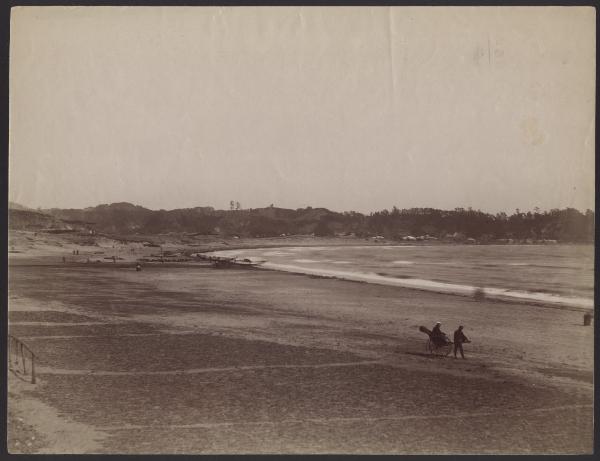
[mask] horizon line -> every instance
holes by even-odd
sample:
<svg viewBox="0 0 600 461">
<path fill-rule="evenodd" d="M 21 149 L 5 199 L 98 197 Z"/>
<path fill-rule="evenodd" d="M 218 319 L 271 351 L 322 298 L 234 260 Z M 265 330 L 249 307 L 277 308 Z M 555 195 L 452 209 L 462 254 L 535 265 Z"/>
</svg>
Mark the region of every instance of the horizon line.
<svg viewBox="0 0 600 461">
<path fill-rule="evenodd" d="M 83 210 L 96 208 L 102 206 L 110 206 L 120 204 L 125 204 L 143 208 L 152 211 L 172 211 L 199 208 L 211 208 L 215 211 L 243 211 L 272 208 L 292 210 L 319 209 L 324 209 L 331 212 L 342 214 L 348 212 L 352 212 L 366 215 L 386 211 L 391 212 L 395 208 L 402 210 L 427 209 L 444 211 L 469 210 L 494 215 L 502 213 L 509 214 L 508 211 L 501 211 L 493 212 L 482 210 L 478 208 L 469 207 L 437 208 L 429 206 L 417 206 L 400 208 L 394 205 L 390 208 L 384 208 L 377 210 L 366 212 L 362 212 L 354 210 L 346 210 L 340 211 L 331 209 L 324 206 L 309 206 L 294 208 L 287 208 L 282 206 L 270 205 L 259 207 L 240 208 L 239 210 L 233 210 L 224 208 L 220 209 L 210 205 L 200 205 L 188 207 L 183 207 L 167 209 L 163 208 L 152 208 L 126 201 L 106 203 L 100 203 L 96 205 L 78 208 L 70 207 L 60 207 L 56 206 L 50 207 L 34 207 L 10 200 L 8 202 L 8 209 L 10 209 L 10 203 L 33 211 L 56 210 Z M 534 207 L 533 210 L 528 210 L 517 208 L 509 213 L 513 214 L 518 210 L 522 213 L 535 212 L 535 208 L 538 208 L 538 213 L 543 213 L 554 210 L 560 210 L 573 209 L 583 214 L 589 211 L 595 213 L 595 209 L 587 208 L 584 210 L 569 206 L 564 207 L 556 207 L 547 209 L 543 209 L 539 207 Z"/>
</svg>

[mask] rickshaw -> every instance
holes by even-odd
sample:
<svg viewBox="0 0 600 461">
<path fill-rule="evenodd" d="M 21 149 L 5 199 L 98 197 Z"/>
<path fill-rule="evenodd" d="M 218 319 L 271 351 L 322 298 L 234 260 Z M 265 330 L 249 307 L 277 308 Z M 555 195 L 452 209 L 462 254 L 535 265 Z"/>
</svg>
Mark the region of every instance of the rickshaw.
<svg viewBox="0 0 600 461">
<path fill-rule="evenodd" d="M 428 335 L 428 338 L 425 345 L 425 349 L 429 354 L 439 356 L 447 356 L 452 350 L 453 346 L 453 342 L 445 334 L 443 338 L 432 339 L 432 332 L 424 326 L 420 326 L 419 329 L 422 332 Z"/>
</svg>

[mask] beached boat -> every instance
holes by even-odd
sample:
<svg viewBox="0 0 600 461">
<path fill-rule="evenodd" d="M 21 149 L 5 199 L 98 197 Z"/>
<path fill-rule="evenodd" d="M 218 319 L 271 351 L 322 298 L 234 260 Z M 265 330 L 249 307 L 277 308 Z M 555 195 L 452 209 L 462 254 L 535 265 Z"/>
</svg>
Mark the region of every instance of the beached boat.
<svg viewBox="0 0 600 461">
<path fill-rule="evenodd" d="M 201 258 L 203 259 L 211 261 L 214 267 L 219 268 L 227 268 L 239 266 L 244 267 L 254 267 L 260 265 L 265 261 L 254 261 L 247 258 L 226 257 L 214 256 L 209 256 Z"/>
</svg>

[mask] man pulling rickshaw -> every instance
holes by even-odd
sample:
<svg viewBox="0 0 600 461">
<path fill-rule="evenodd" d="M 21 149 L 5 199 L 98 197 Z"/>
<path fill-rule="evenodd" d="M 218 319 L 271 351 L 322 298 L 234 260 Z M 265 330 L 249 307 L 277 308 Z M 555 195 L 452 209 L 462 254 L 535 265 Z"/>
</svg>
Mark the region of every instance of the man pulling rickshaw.
<svg viewBox="0 0 600 461">
<path fill-rule="evenodd" d="M 464 343 L 470 343 L 470 340 L 464 335 L 463 330 L 462 324 L 454 333 L 454 357 L 457 358 L 457 352 L 459 351 L 462 358 L 465 359 L 464 353 L 462 345 Z"/>
<path fill-rule="evenodd" d="M 470 342 L 463 333 L 463 328 L 462 324 L 454 333 L 455 342 L 451 341 L 448 335 L 441 330 L 441 322 L 436 322 L 435 326 L 430 330 L 423 326 L 419 327 L 419 330 L 427 334 L 429 338 L 426 344 L 426 350 L 430 353 L 436 355 L 447 355 L 454 349 L 455 358 L 457 353 L 458 351 L 464 359 L 464 352 L 462 346 L 463 343 Z"/>
</svg>

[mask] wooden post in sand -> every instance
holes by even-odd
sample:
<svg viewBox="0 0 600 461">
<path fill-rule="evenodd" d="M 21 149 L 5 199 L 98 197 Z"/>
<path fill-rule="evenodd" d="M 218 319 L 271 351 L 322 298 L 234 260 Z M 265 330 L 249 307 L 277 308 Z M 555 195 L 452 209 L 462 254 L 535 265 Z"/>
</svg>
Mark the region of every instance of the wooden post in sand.
<svg viewBox="0 0 600 461">
<path fill-rule="evenodd" d="M 22 366 L 23 370 L 23 374 L 25 374 L 27 373 L 26 366 L 26 362 L 24 354 L 24 348 L 23 343 L 20 342 L 20 351 Z"/>
<path fill-rule="evenodd" d="M 35 364 L 34 366 L 35 361 L 35 357 L 33 353 L 31 353 L 31 362 L 32 360 L 31 369 L 31 383 L 34 384 L 36 383 L 35 372 Z"/>
<path fill-rule="evenodd" d="M 591 323 L 593 317 L 591 313 L 588 312 L 584 314 L 584 326 L 588 326 L 592 324 Z"/>
</svg>

